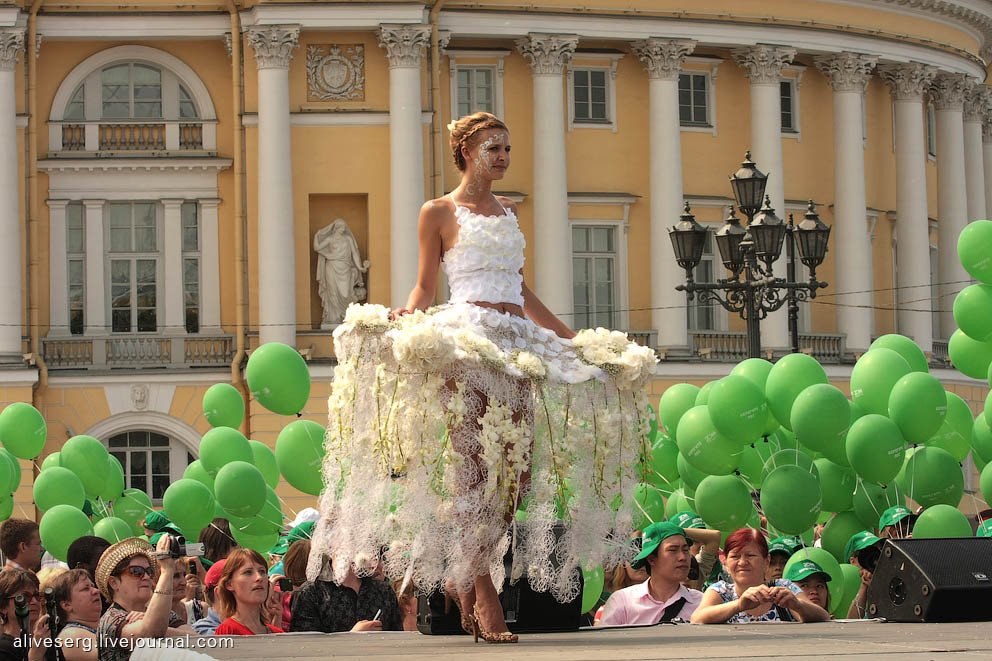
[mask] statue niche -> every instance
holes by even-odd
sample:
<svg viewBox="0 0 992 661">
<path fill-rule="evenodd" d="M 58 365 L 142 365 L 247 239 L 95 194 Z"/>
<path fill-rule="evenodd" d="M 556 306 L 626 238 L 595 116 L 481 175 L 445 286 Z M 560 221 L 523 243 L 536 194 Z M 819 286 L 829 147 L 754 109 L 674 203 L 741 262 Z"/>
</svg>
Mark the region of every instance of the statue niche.
<svg viewBox="0 0 992 661">
<path fill-rule="evenodd" d="M 329 328 L 343 321 L 348 304 L 366 301 L 367 293 L 363 276 L 369 269 L 370 261 L 361 259 L 355 238 L 345 221 L 340 217 L 318 231 L 314 236 L 313 249 L 318 255 L 316 271 L 316 277 L 322 308 L 322 328 Z"/>
</svg>

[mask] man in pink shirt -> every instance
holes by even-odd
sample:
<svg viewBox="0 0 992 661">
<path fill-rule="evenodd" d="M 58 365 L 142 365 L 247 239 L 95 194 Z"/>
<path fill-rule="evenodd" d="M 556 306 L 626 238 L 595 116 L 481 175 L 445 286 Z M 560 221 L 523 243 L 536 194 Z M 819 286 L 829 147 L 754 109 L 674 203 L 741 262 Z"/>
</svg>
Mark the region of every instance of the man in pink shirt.
<svg viewBox="0 0 992 661">
<path fill-rule="evenodd" d="M 660 522 L 649 525 L 644 531 L 641 553 L 630 563 L 633 568 L 645 568 L 649 575 L 648 581 L 619 590 L 611 595 L 604 608 L 604 613 L 600 621 L 600 626 L 651 625 L 675 619 L 689 620 L 702 598 L 702 592 L 684 587 L 682 583 L 687 580 L 690 564 L 689 544 L 682 528 L 671 522 Z"/>
</svg>

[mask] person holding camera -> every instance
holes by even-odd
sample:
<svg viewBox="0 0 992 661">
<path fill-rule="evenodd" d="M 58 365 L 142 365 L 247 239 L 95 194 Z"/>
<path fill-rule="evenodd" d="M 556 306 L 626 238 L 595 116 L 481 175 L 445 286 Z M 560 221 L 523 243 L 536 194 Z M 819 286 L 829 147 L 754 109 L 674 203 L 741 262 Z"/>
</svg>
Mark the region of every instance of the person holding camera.
<svg viewBox="0 0 992 661">
<path fill-rule="evenodd" d="M 70 570 L 56 578 L 51 587 L 51 599 L 54 603 L 57 620 L 56 625 L 58 643 L 65 661 L 97 661 L 98 655 L 97 630 L 102 611 L 102 601 L 100 593 L 91 580 L 88 572 L 82 568 Z"/>
<path fill-rule="evenodd" d="M 23 569 L 5 568 L 0 574 L 0 656 L 0 661 L 41 661 L 54 652 L 54 648 L 41 646 L 37 643 L 50 637 L 48 615 L 41 612 L 41 598 L 38 579 L 33 573 Z"/>
<path fill-rule="evenodd" d="M 280 626 L 282 615 L 281 600 L 272 598 L 270 593 L 274 593 L 268 579 L 267 564 L 260 554 L 253 549 L 237 548 L 230 552 L 225 561 L 223 571 L 215 593 L 215 602 L 220 616 L 226 618 L 215 630 L 216 636 L 245 635 L 254 635 L 285 632 Z"/>
<path fill-rule="evenodd" d="M 159 538 L 155 550 L 146 542 L 138 538 L 129 538 L 112 545 L 102 555 L 96 569 L 96 584 L 100 591 L 111 604 L 100 620 L 98 628 L 100 642 L 99 661 L 126 661 L 130 656 L 138 638 L 159 638 L 172 635 L 192 634 L 193 630 L 183 624 L 171 610 L 175 567 L 178 556 L 172 547 L 177 541 L 167 534 Z M 144 617 L 136 621 L 128 621 L 131 612 L 144 612 Z"/>
<path fill-rule="evenodd" d="M 851 619 L 861 619 L 865 613 L 867 592 L 871 583 L 874 571 L 880 556 L 883 540 L 868 530 L 863 530 L 853 535 L 846 544 L 844 554 L 851 564 L 859 568 L 861 581 L 857 594 L 848 610 L 847 617 Z"/>
</svg>

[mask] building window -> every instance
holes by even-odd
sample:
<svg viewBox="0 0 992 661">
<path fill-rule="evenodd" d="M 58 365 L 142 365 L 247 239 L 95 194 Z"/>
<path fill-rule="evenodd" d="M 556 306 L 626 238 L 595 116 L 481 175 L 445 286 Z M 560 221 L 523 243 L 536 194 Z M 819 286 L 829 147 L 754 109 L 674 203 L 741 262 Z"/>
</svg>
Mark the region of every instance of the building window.
<svg viewBox="0 0 992 661">
<path fill-rule="evenodd" d="M 609 72 L 605 69 L 599 69 L 577 68 L 572 71 L 573 93 L 573 115 L 575 123 L 610 123 L 610 111 L 608 101 L 608 88 Z"/>
<path fill-rule="evenodd" d="M 796 98 L 795 89 L 795 81 L 791 80 L 782 80 L 780 84 L 781 116 L 781 129 L 783 132 L 794 133 L 798 132 L 796 119 L 795 104 Z"/>
<path fill-rule="evenodd" d="M 456 70 L 457 113 L 459 118 L 479 111 L 494 112 L 494 89 L 495 69 L 491 67 L 479 67 L 459 66 Z"/>
<path fill-rule="evenodd" d="M 178 443 L 163 434 L 147 431 L 130 431 L 111 436 L 108 441 L 108 452 L 119 460 L 124 470 L 126 487 L 144 490 L 154 502 L 159 502 L 170 484 L 182 474 L 174 475 L 173 466 L 173 453 L 190 463 L 189 456 Z"/>
<path fill-rule="evenodd" d="M 692 331 L 700 331 L 717 330 L 714 302 L 701 303 L 698 297 L 688 305 L 688 328 Z M 713 249 L 713 233 L 707 231 L 702 258 L 694 270 L 694 278 L 697 283 L 715 283 L 715 275 L 716 261 Z"/>
<path fill-rule="evenodd" d="M 616 311 L 617 289 L 616 264 L 617 260 L 616 227 L 584 225 L 572 227 L 573 255 L 573 285 L 574 323 L 577 328 L 616 327 Z"/>
<path fill-rule="evenodd" d="M 934 106 L 931 104 L 927 104 L 926 109 L 926 131 L 927 151 L 929 157 L 935 158 L 937 154 L 936 135 L 936 119 Z"/>
<path fill-rule="evenodd" d="M 181 206 L 182 230 L 183 270 L 183 290 L 185 329 L 189 333 L 199 333 L 200 315 L 200 236 L 198 212 L 198 204 L 193 201 L 187 201 Z"/>
<path fill-rule="evenodd" d="M 144 64 L 128 63 L 105 67 L 101 73 L 102 101 L 102 113 L 104 119 L 162 119 L 162 72 L 158 69 Z"/>
<path fill-rule="evenodd" d="M 194 119 L 200 117 L 192 96 L 183 85 L 178 85 L 179 101 L 179 115 L 181 119 Z"/>
<path fill-rule="evenodd" d="M 72 120 L 81 121 L 85 119 L 85 85 L 80 85 L 73 94 L 66 108 L 63 118 L 65 120 Z"/>
<path fill-rule="evenodd" d="M 66 204 L 66 234 L 68 309 L 70 334 L 82 334 L 84 330 L 85 288 L 85 230 L 83 205 L 78 202 Z"/>
<path fill-rule="evenodd" d="M 108 206 L 110 240 L 109 244 L 110 298 L 112 331 L 125 333 L 134 332 L 157 332 L 157 323 L 158 265 L 159 259 L 157 210 L 154 202 L 112 202 Z"/>
<path fill-rule="evenodd" d="M 709 84 L 708 75 L 704 73 L 680 73 L 679 78 L 679 102 L 680 124 L 684 126 L 701 126 L 706 127 L 710 126 L 708 95 Z"/>
</svg>

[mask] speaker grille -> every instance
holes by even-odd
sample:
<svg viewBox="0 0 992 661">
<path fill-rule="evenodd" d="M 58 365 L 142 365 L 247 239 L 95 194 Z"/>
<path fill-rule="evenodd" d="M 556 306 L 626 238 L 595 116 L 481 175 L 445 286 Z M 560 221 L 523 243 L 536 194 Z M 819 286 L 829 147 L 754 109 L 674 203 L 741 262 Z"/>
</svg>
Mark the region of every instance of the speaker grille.
<svg viewBox="0 0 992 661">
<path fill-rule="evenodd" d="M 897 540 L 894 545 L 904 553 L 935 584 L 943 588 L 949 588 L 988 584 L 992 580 L 992 538 L 952 538 L 950 539 L 913 539 Z M 990 581 L 982 581 L 979 577 L 985 575 Z"/>
</svg>

